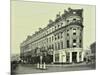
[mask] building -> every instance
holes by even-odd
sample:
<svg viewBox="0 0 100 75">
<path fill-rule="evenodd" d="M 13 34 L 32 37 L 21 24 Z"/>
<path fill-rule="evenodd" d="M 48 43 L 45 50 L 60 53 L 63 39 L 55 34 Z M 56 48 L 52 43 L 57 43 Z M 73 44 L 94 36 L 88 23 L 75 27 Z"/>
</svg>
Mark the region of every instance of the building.
<svg viewBox="0 0 100 75">
<path fill-rule="evenodd" d="M 32 36 L 28 36 L 26 40 L 21 43 L 20 48 L 21 55 L 21 59 L 24 61 L 25 60 L 31 61 L 35 60 L 30 58 L 32 57 L 32 58 L 36 57 L 41 57 L 39 56 L 43 55 L 45 56 L 49 54 L 51 57 L 52 62 L 55 63 L 65 63 L 82 62 L 83 60 L 84 55 L 83 46 L 83 19 L 82 12 L 83 14 L 83 9 L 74 9 L 68 8 L 68 10 L 64 10 L 64 13 L 61 15 L 60 13 L 56 15 L 56 19 L 54 21 L 50 20 L 49 19 L 49 24 L 44 28 L 39 28 L 39 31 L 36 31 Z M 38 60 L 40 58 L 36 59 Z"/>
</svg>

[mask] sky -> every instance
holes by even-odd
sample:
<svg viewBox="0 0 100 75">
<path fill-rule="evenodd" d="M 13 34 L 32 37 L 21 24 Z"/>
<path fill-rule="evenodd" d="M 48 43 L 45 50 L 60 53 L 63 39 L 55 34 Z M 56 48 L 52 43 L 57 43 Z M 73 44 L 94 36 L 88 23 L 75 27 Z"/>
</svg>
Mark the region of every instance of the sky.
<svg viewBox="0 0 100 75">
<path fill-rule="evenodd" d="M 95 6 L 91 5 L 79 5 L 69 4 L 51 3 L 36 2 L 28 1 L 20 1 L 12 0 L 11 3 L 11 54 L 19 54 L 20 52 L 20 43 L 24 41 L 27 37 L 29 35 L 35 34 L 34 33 L 36 30 L 37 32 L 39 27 L 43 28 L 46 27 L 49 22 L 49 18 L 50 19 L 54 20 L 56 17 L 56 13 L 57 15 L 60 11 L 61 14 L 64 13 L 64 9 L 66 9 L 66 11 L 69 7 L 73 9 L 82 9 L 82 7 L 84 11 L 83 12 L 83 23 L 84 27 L 83 38 L 83 48 L 85 49 L 89 48 L 90 44 L 94 42 L 95 42 L 96 37 L 95 39 L 96 32 L 95 27 L 96 26 L 95 23 Z"/>
</svg>

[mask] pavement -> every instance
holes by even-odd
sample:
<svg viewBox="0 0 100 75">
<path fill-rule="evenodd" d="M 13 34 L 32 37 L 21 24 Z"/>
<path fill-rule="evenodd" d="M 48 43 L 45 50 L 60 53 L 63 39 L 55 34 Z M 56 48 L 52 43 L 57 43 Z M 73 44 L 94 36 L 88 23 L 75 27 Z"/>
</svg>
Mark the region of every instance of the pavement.
<svg viewBox="0 0 100 75">
<path fill-rule="evenodd" d="M 71 64 L 47 64 L 46 67 L 47 69 L 46 70 L 36 69 L 36 64 L 19 64 L 19 65 L 15 71 L 13 72 L 17 75 L 18 74 L 29 74 L 38 73 L 42 73 L 55 72 L 59 72 L 70 71 L 74 71 L 87 70 L 92 70 L 96 68 L 92 67 L 93 64 L 79 63 L 77 64 L 73 63 Z"/>
</svg>

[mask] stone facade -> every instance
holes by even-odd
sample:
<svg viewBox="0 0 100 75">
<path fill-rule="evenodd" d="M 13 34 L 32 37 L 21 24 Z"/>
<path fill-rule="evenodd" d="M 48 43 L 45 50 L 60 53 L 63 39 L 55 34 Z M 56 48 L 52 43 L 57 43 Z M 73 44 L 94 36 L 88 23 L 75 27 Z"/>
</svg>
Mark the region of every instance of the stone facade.
<svg viewBox="0 0 100 75">
<path fill-rule="evenodd" d="M 84 56 L 83 47 L 83 16 L 82 18 L 83 9 L 74 9 L 68 8 L 68 12 L 67 10 L 64 10 L 64 12 L 61 16 L 61 14 L 57 14 L 56 17 L 55 21 L 49 20 L 49 24 L 44 28 L 39 28 L 39 31 L 35 32 L 36 33 L 31 36 L 28 36 L 26 40 L 21 43 L 20 47 L 21 57 L 25 57 L 25 56 L 29 55 L 33 57 L 36 56 L 40 56 L 43 51 L 45 55 L 47 53 L 53 56 L 53 63 L 67 63 L 78 62 L 82 62 L 83 60 L 83 54 Z"/>
</svg>

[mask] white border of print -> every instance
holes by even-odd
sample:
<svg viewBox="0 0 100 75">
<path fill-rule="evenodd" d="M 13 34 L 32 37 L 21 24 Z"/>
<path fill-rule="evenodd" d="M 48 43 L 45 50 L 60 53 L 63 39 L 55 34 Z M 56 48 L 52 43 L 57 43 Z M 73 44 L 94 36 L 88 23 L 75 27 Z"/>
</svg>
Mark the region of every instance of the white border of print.
<svg viewBox="0 0 100 75">
<path fill-rule="evenodd" d="M 10 75 L 10 0 L 0 0 L 0 75 Z M 99 8 L 100 8 L 99 0 L 24 0 L 27 1 L 34 1 L 49 2 L 64 3 L 68 3 L 79 4 L 83 4 L 96 5 L 96 16 L 97 14 L 96 19 L 96 30 L 97 34 L 96 32 L 97 37 L 96 35 L 97 50 L 97 68 L 96 70 L 82 71 L 77 71 L 71 72 L 73 71 L 69 72 L 60 72 L 52 73 L 52 75 L 62 75 L 60 74 L 66 75 L 64 74 L 71 75 L 85 75 L 89 74 L 94 75 L 99 75 L 99 69 L 100 63 L 99 65 L 100 61 L 100 60 L 98 60 L 100 53 L 99 55 L 100 51 L 99 48 L 99 44 L 100 38 L 99 40 L 100 36 L 99 32 L 100 28 L 99 30 L 100 27 L 99 22 L 100 12 Z M 41 75 L 45 75 L 46 74 L 51 75 L 51 73 L 41 73 Z M 27 75 L 31 75 L 33 74 L 29 74 Z"/>
</svg>

